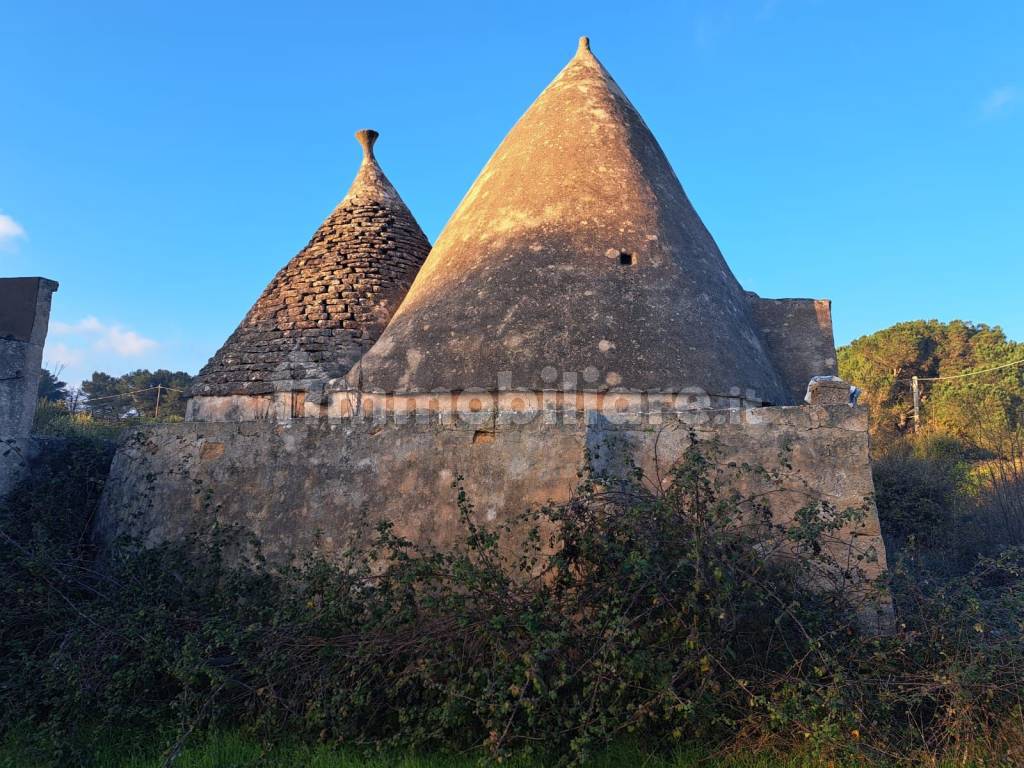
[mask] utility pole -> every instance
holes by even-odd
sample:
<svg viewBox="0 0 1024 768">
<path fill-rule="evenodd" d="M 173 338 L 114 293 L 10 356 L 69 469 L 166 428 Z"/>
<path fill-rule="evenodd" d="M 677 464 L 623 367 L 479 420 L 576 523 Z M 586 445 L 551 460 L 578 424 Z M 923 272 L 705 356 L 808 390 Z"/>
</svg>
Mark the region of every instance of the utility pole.
<svg viewBox="0 0 1024 768">
<path fill-rule="evenodd" d="M 158 384 L 157 387 L 157 393 L 154 418 L 159 420 L 159 413 L 161 394 L 162 385 Z M 915 378 L 915 404 L 916 402 L 916 376 Z M 915 407 L 915 413 L 916 411 L 916 405 Z"/>
<path fill-rule="evenodd" d="M 913 415 L 913 428 L 915 433 L 919 432 L 920 422 L 920 388 L 918 376 L 912 376 Z"/>
</svg>

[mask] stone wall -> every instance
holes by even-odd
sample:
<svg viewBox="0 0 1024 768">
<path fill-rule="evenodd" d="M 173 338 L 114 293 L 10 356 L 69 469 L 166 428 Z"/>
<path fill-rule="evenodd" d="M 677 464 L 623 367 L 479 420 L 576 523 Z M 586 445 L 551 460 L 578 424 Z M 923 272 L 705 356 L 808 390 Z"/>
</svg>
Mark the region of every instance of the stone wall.
<svg viewBox="0 0 1024 768">
<path fill-rule="evenodd" d="M 58 283 L 42 278 L 0 278 L 0 437 L 23 437 L 30 433 L 33 422 L 42 362 L 42 356 L 48 325 L 52 293 L 57 290 Z"/>
<path fill-rule="evenodd" d="M 0 498 L 27 472 L 29 459 L 38 451 L 35 442 L 29 438 L 35 414 L 43 351 L 48 325 L 52 294 L 58 289 L 58 283 L 38 277 L 0 279 Z"/>
<path fill-rule="evenodd" d="M 99 517 L 99 531 L 105 538 L 131 529 L 151 543 L 174 539 L 215 519 L 243 524 L 261 538 L 269 556 L 280 561 L 319 544 L 330 553 L 350 544 L 368 521 L 391 519 L 399 535 L 444 547 L 461 537 L 454 481 L 460 476 L 480 518 L 497 523 L 531 507 L 570 498 L 587 452 L 598 448 L 605 462 L 637 461 L 654 478 L 684 452 L 693 429 L 699 438 L 719 440 L 722 464 L 748 462 L 781 471 L 781 488 L 760 487 L 751 475 L 734 480 L 744 492 L 768 491 L 775 517 L 783 523 L 811 501 L 821 497 L 841 509 L 862 506 L 873 493 L 865 409 L 815 405 L 754 409 L 704 410 L 644 417 L 604 415 L 595 412 L 551 411 L 524 421 L 515 414 L 493 412 L 466 419 L 441 419 L 427 413 L 403 422 L 355 417 L 233 423 L 187 423 L 140 428 L 127 433 L 113 462 Z M 874 506 L 865 519 L 831 544 L 842 558 L 871 554 L 864 567 L 869 578 L 885 570 L 885 554 Z"/>
</svg>

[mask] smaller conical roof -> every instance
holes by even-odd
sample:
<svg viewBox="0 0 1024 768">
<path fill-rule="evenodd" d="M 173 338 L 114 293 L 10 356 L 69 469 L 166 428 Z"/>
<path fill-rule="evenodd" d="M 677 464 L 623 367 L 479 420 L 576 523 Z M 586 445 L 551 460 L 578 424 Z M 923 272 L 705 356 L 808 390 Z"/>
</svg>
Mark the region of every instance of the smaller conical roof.
<svg viewBox="0 0 1024 768">
<path fill-rule="evenodd" d="M 405 295 L 431 246 L 416 220 L 378 164 L 372 148 L 379 134 L 371 130 L 360 130 L 356 135 L 363 148 L 363 162 L 346 196 L 316 231 L 307 246 L 280 270 L 228 340 L 200 372 L 192 389 L 192 395 L 259 394 L 296 387 L 297 383 L 343 376 L 378 338 Z"/>
</svg>

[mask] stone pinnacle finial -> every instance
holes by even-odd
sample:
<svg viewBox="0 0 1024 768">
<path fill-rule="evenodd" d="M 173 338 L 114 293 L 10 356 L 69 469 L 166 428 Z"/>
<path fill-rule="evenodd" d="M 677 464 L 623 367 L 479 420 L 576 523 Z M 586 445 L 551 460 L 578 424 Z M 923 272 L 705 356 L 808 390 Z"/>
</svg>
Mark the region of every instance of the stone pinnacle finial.
<svg viewBox="0 0 1024 768">
<path fill-rule="evenodd" d="M 577 54 L 578 55 L 591 52 L 590 45 L 590 40 L 588 36 L 580 36 Z"/>
<path fill-rule="evenodd" d="M 375 161 L 373 150 L 373 146 L 379 135 L 377 131 L 370 129 L 361 129 L 356 132 L 355 136 L 363 148 L 364 158 L 365 161 Z"/>
</svg>

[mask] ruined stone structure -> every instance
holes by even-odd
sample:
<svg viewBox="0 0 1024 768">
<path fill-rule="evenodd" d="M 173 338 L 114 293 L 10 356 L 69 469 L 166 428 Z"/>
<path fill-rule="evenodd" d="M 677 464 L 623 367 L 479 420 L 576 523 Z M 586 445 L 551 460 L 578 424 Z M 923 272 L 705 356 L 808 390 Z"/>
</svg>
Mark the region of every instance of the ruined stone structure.
<svg viewBox="0 0 1024 768">
<path fill-rule="evenodd" d="M 33 423 L 41 374 L 42 357 L 48 326 L 52 295 L 58 288 L 58 282 L 39 277 L 0 278 L 0 497 L 4 494 L 20 476 L 36 447 L 29 437 Z"/>
<path fill-rule="evenodd" d="M 809 379 L 837 372 L 828 300 L 768 300 L 741 289 L 643 119 L 582 39 L 575 56 L 510 131 L 450 219 L 433 250 L 371 156 L 372 134 L 362 133 L 366 156 L 352 190 L 307 248 L 280 272 L 239 328 L 201 373 L 187 412 L 191 423 L 138 430 L 127 437 L 113 465 L 101 513 L 101 529 L 111 535 L 134 519 L 154 542 L 179 535 L 214 518 L 243 522 L 262 536 L 270 552 L 285 557 L 313 545 L 319 532 L 327 549 L 344 547 L 362 518 L 391 519 L 402 535 L 446 545 L 458 533 L 452 479 L 462 475 L 476 509 L 493 522 L 571 493 L 589 449 L 610 441 L 621 459 L 651 468 L 679 457 L 693 430 L 722 442 L 726 460 L 760 464 L 783 472 L 785 487 L 776 493 L 775 515 L 785 522 L 812 498 L 859 508 L 872 491 L 865 412 L 847 404 L 843 387 L 820 386 L 802 406 Z M 872 512 L 831 545 L 842 558 L 871 553 L 864 566 L 870 577 L 886 568 L 877 516 Z"/>
</svg>

